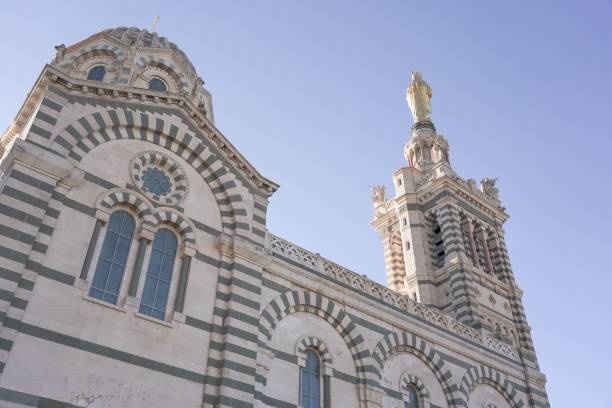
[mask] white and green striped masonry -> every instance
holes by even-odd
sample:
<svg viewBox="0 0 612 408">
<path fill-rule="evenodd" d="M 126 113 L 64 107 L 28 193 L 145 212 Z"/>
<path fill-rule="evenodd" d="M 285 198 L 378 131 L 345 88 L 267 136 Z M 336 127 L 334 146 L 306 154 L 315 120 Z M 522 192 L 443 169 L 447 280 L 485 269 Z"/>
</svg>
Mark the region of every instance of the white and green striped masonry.
<svg viewBox="0 0 612 408">
<path fill-rule="evenodd" d="M 401 406 L 407 385 L 417 390 L 423 407 L 482 407 L 488 401 L 499 408 L 548 407 L 544 376 L 540 373 L 521 302 L 521 292 L 514 281 L 501 229 L 505 215 L 451 174 L 419 182 L 422 190 L 406 191 L 374 222 L 384 241 L 389 288 L 270 233 L 266 227 L 268 200 L 278 186 L 258 173 L 213 125 L 210 98 L 185 55 L 173 44 L 154 33 L 124 27 L 100 33 L 60 51 L 52 64 L 46 66 L 11 128 L 2 139 L 0 194 L 0 406 L 21 407 L 265 407 L 299 407 L 299 373 L 309 349 L 321 358 L 321 407 L 381 408 Z M 88 296 L 110 216 L 118 208 L 131 214 L 137 224 L 115 306 Z M 180 244 L 173 270 L 165 320 L 155 320 L 138 312 L 155 232 L 162 227 L 173 230 Z M 180 174 L 181 195 L 171 201 L 150 200 L 133 182 L 130 161 L 144 151 L 150 166 L 167 156 L 173 164 L 172 175 Z M 475 260 L 462 226 L 466 221 L 479 222 L 487 233 L 486 247 L 479 248 L 495 268 L 488 274 Z M 439 224 L 444 256 L 441 267 L 435 267 L 430 242 L 432 221 Z M 169 93 L 149 92 L 140 80 L 156 74 L 169 83 Z M 86 81 L 86 70 L 98 63 L 108 67 L 108 80 Z M 495 332 L 496 324 L 505 329 L 504 337 Z M 402 170 L 396 174 L 405 178 L 412 170 Z"/>
</svg>

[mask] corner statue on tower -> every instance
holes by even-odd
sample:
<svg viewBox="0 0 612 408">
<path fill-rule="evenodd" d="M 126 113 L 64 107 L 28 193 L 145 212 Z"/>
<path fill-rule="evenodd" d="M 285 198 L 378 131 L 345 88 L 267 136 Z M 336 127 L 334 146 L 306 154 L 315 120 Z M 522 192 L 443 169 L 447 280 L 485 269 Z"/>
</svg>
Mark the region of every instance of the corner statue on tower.
<svg viewBox="0 0 612 408">
<path fill-rule="evenodd" d="M 406 99 L 412 112 L 414 123 L 423 122 L 431 122 L 431 105 L 430 101 L 432 96 L 432 91 L 430 87 L 422 78 L 420 72 L 412 72 L 412 80 L 408 87 Z"/>
</svg>

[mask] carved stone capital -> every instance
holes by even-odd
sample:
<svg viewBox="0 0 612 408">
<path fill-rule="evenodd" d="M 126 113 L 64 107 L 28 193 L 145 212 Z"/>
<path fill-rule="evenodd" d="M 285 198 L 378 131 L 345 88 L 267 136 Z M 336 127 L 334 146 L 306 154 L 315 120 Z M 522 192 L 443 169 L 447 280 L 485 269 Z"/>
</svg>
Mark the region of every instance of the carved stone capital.
<svg viewBox="0 0 612 408">
<path fill-rule="evenodd" d="M 363 387 L 362 398 L 365 402 L 365 406 L 369 408 L 373 408 L 382 407 L 382 403 L 384 392 L 381 388 L 370 385 L 366 385 Z"/>
<path fill-rule="evenodd" d="M 181 248 L 180 252 L 181 256 L 190 257 L 194 257 L 197 251 L 195 247 L 194 246 L 187 243 L 184 243 L 181 247 Z"/>
<path fill-rule="evenodd" d="M 218 246 L 221 253 L 229 258 L 240 257 L 258 265 L 263 268 L 267 266 L 271 263 L 272 259 L 271 251 L 258 244 L 243 238 L 226 234 L 221 234 L 218 239 Z"/>
<path fill-rule="evenodd" d="M 99 220 L 104 224 L 106 224 L 108 221 L 110 217 L 110 213 L 107 212 L 99 209 L 97 209 L 95 215 L 95 217 Z"/>
<path fill-rule="evenodd" d="M 65 176 L 60 179 L 60 183 L 69 189 L 76 187 L 81 184 L 84 179 L 85 173 L 84 171 L 80 169 L 75 167 L 70 174 Z"/>
<path fill-rule="evenodd" d="M 79 170 L 75 172 L 75 166 L 67 160 L 58 160 L 56 156 L 49 152 L 25 140 L 20 139 L 15 141 L 11 149 L 11 154 L 15 160 L 20 162 L 27 166 L 39 171 L 50 177 L 70 183 L 72 176 L 76 181 L 83 172 Z"/>
<path fill-rule="evenodd" d="M 147 225 L 143 224 L 140 229 L 138 233 L 138 239 L 142 238 L 148 240 L 146 241 L 152 242 L 155 236 L 155 230 L 151 227 Z"/>
</svg>

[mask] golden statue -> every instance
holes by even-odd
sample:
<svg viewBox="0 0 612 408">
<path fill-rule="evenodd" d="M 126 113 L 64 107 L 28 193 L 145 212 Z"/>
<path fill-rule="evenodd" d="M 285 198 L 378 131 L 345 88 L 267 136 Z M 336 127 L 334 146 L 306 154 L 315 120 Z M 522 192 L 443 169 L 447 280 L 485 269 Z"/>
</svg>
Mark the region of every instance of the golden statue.
<svg viewBox="0 0 612 408">
<path fill-rule="evenodd" d="M 432 91 L 429 85 L 421 78 L 421 74 L 418 72 L 413 72 L 411 82 L 407 90 L 407 100 L 413 116 L 414 123 L 425 121 L 431 121 L 431 105 L 430 101 L 432 96 Z"/>
</svg>

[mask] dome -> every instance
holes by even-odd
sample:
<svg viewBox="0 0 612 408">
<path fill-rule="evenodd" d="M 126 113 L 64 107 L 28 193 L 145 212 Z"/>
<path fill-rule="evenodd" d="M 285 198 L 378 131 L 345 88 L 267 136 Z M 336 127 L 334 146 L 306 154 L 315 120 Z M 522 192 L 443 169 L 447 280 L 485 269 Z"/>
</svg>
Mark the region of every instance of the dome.
<svg viewBox="0 0 612 408">
<path fill-rule="evenodd" d="M 130 46 L 153 48 L 169 49 L 175 51 L 179 58 L 183 60 L 195 74 L 196 71 L 186 55 L 175 43 L 171 42 L 165 37 L 161 37 L 156 33 L 134 27 L 119 27 L 108 29 L 102 32 Z"/>
</svg>

